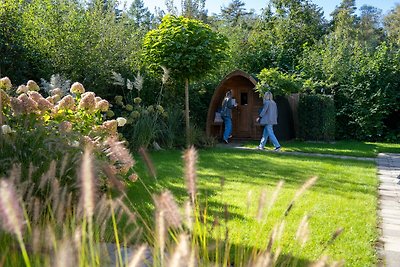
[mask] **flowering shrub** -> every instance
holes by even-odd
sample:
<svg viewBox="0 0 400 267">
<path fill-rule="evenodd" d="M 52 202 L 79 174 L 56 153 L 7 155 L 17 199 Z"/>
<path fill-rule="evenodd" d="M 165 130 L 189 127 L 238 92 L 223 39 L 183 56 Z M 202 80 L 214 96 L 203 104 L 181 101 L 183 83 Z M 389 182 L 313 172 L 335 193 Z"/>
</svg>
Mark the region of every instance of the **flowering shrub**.
<svg viewBox="0 0 400 267">
<path fill-rule="evenodd" d="M 44 172 L 52 160 L 59 160 L 69 153 L 73 154 L 81 153 L 84 147 L 91 147 L 95 152 L 98 159 L 109 163 L 108 170 L 117 175 L 127 176 L 133 165 L 133 161 L 128 151 L 118 140 L 117 126 L 123 126 L 127 119 L 121 118 L 110 120 L 105 119 L 110 106 L 109 102 L 90 92 L 86 92 L 84 86 L 77 82 L 72 85 L 68 94 L 64 95 L 63 90 L 56 88 L 50 91 L 50 95 L 46 97 L 39 93 L 40 89 L 36 82 L 31 80 L 25 85 L 21 85 L 14 89 L 9 78 L 5 77 L 0 80 L 0 123 L 1 127 L 0 140 L 1 151 L 0 156 L 0 161 L 7 164 L 1 164 L 0 172 L 5 173 L 10 169 L 12 164 L 18 163 L 28 167 L 32 164 L 37 167 L 42 166 L 39 175 Z"/>
</svg>

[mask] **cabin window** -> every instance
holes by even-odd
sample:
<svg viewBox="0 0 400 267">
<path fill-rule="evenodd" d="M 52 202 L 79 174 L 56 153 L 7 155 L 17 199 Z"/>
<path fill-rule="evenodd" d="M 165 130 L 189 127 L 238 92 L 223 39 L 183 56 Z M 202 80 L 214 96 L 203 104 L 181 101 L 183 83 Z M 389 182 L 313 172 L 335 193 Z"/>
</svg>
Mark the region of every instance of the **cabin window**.
<svg viewBox="0 0 400 267">
<path fill-rule="evenodd" d="M 248 103 L 248 93 L 244 93 L 246 92 L 242 93 L 241 92 L 240 99 L 240 104 L 243 105 L 247 105 Z"/>
</svg>

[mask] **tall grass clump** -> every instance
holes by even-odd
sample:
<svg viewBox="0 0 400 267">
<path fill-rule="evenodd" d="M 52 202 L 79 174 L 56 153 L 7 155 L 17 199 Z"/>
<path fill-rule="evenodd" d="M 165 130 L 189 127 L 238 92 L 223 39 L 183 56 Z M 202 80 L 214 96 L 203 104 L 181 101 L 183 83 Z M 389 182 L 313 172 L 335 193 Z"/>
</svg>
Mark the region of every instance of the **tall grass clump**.
<svg viewBox="0 0 400 267">
<path fill-rule="evenodd" d="M 0 184 L 0 217 L 2 223 L 0 233 L 0 246 L 5 266 L 103 266 L 118 262 L 122 266 L 122 258 L 120 254 L 124 247 L 136 243 L 140 235 L 135 216 L 118 198 L 112 198 L 109 192 L 101 191 L 96 180 L 97 173 L 94 168 L 97 164 L 92 149 L 87 147 L 82 155 L 81 165 L 76 173 L 79 173 L 77 181 L 79 190 L 74 192 L 68 185 L 61 185 L 57 176 L 45 174 L 40 180 L 49 180 L 49 193 L 46 198 L 33 197 L 32 188 L 36 188 L 35 181 L 30 179 L 22 181 L 18 174 L 20 169 L 16 166 L 10 177 L 1 177 Z M 119 247 L 117 254 L 107 247 Z"/>
</svg>

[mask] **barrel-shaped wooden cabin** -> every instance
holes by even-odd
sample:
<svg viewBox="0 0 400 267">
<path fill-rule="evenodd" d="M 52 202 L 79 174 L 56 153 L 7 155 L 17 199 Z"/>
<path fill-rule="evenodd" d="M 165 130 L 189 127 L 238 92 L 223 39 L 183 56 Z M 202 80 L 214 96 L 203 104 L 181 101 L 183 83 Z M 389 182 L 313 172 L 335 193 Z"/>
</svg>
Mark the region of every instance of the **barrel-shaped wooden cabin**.
<svg viewBox="0 0 400 267">
<path fill-rule="evenodd" d="M 226 76 L 219 84 L 215 90 L 210 103 L 207 116 L 206 129 L 207 136 L 213 136 L 220 139 L 223 132 L 223 123 L 219 121 L 215 121 L 215 114 L 219 109 L 226 93 L 230 88 L 232 91 L 238 106 L 232 110 L 233 138 L 238 139 L 258 140 L 261 139 L 263 127 L 256 122 L 260 108 L 262 108 L 262 97 L 254 90 L 257 83 L 256 79 L 244 71 L 236 70 Z M 294 137 L 292 112 L 288 100 L 283 97 L 274 97 L 278 107 L 278 125 L 274 127 L 277 138 L 281 140 L 287 140 Z"/>
</svg>

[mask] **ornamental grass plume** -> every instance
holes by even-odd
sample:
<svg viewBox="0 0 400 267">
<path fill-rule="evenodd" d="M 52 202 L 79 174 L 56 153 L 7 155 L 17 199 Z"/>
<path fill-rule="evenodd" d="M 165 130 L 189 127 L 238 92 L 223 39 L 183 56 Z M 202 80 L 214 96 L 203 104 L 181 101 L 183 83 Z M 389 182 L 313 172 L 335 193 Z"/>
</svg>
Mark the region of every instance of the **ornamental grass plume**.
<svg viewBox="0 0 400 267">
<path fill-rule="evenodd" d="M 177 204 L 171 192 L 167 190 L 158 195 L 159 196 L 153 196 L 154 201 L 157 213 L 158 212 L 163 212 L 166 224 L 166 227 L 180 228 L 182 224 L 182 220 L 180 212 Z"/>
<path fill-rule="evenodd" d="M 268 209 L 269 212 L 275 203 L 282 188 L 284 184 L 284 181 L 282 180 L 280 180 L 277 185 L 275 191 L 274 189 L 274 193 L 273 193 L 271 198 L 269 202 Z"/>
<path fill-rule="evenodd" d="M 144 147 L 140 147 L 142 148 L 139 148 L 139 153 L 144 161 L 146 165 L 148 171 L 152 177 L 157 178 L 157 174 L 156 169 L 147 151 Z"/>
<path fill-rule="evenodd" d="M 143 260 L 144 260 L 146 255 L 147 247 L 146 245 L 141 245 L 134 253 L 131 258 L 127 265 L 127 267 L 139 267 L 143 266 Z"/>
<path fill-rule="evenodd" d="M 293 207 L 293 206 L 299 197 L 312 186 L 315 184 L 318 178 L 317 176 L 313 176 L 305 182 L 302 186 L 296 193 L 294 197 L 288 206 L 284 213 L 284 216 L 287 216 Z"/>
<path fill-rule="evenodd" d="M 54 262 L 52 262 L 53 267 L 54 266 L 61 267 L 74 267 L 79 265 L 78 262 L 77 258 L 76 258 L 78 254 L 76 250 L 75 252 L 74 246 L 72 241 L 66 238 L 66 239 L 62 240 L 60 245 L 55 254 Z"/>
<path fill-rule="evenodd" d="M 161 263 L 164 263 L 165 249 L 166 245 L 167 231 L 165 224 L 165 219 L 163 210 L 159 212 L 156 212 L 156 216 L 155 220 L 156 226 L 156 244 L 158 247 L 158 251 Z"/>
<path fill-rule="evenodd" d="M 190 248 L 189 237 L 185 234 L 180 234 L 179 237 L 175 250 L 171 257 L 171 258 L 168 263 L 168 267 L 177 267 L 181 266 L 184 267 L 188 266 L 188 264 L 190 256 Z"/>
<path fill-rule="evenodd" d="M 121 192 L 125 192 L 125 188 L 126 190 L 124 183 L 121 182 L 117 177 L 117 173 L 118 173 L 117 169 L 114 165 L 108 164 L 104 164 L 102 167 L 103 172 L 104 172 L 108 179 L 110 185 L 115 188 L 119 190 Z"/>
<path fill-rule="evenodd" d="M 260 195 L 259 201 L 257 214 L 256 218 L 258 221 L 262 221 L 261 220 L 263 216 L 263 211 L 265 206 L 266 200 L 266 190 L 262 190 L 261 194 Z"/>
<path fill-rule="evenodd" d="M 162 70 L 163 70 L 162 83 L 165 84 L 167 83 L 170 77 L 170 70 L 164 66 L 161 66 Z"/>
<path fill-rule="evenodd" d="M 197 169 L 196 171 L 197 158 L 198 158 L 196 149 L 192 145 L 190 148 L 186 149 L 183 156 L 185 164 L 184 176 L 185 178 L 186 185 L 187 191 L 191 200 L 192 204 L 194 204 L 195 203 L 197 188 L 196 189 L 197 179 Z"/>
<path fill-rule="evenodd" d="M 80 178 L 81 188 L 81 198 L 80 202 L 82 210 L 86 217 L 92 217 L 94 213 L 95 203 L 96 188 L 95 181 L 93 164 L 92 151 L 90 148 L 86 148 L 82 157 L 82 161 L 80 169 L 80 175 L 79 173 Z"/>
<path fill-rule="evenodd" d="M 140 72 L 138 72 L 133 83 L 134 88 L 140 93 L 141 90 L 143 89 L 143 85 L 144 81 L 143 76 L 141 76 Z"/>
<path fill-rule="evenodd" d="M 129 151 L 123 144 L 123 142 L 119 141 L 118 141 L 117 137 L 113 136 L 108 138 L 107 138 L 105 142 L 106 148 L 105 152 L 108 157 L 113 164 L 116 165 L 117 169 L 123 174 L 125 174 L 134 166 L 135 162 Z"/>
<path fill-rule="evenodd" d="M 10 233 L 14 234 L 18 237 L 22 237 L 24 226 L 24 218 L 22 209 L 19 203 L 14 185 L 10 181 L 6 179 L 2 178 L 0 181 L 0 216 L 2 223 L 2 228 Z"/>
<path fill-rule="evenodd" d="M 24 228 L 24 219 L 23 212 L 18 200 L 15 188 L 13 183 L 3 178 L 0 181 L 0 219 L 2 222 L 2 228 L 6 231 L 15 235 L 16 236 L 21 250 L 25 265 L 29 267 L 31 266 L 29 257 L 22 236 Z"/>
<path fill-rule="evenodd" d="M 309 216 L 307 215 L 305 215 L 300 223 L 298 228 L 296 232 L 295 239 L 300 243 L 301 247 L 304 247 L 305 244 L 309 238 L 310 231 L 309 228 L 309 222 L 308 224 Z"/>
<path fill-rule="evenodd" d="M 193 207 L 190 201 L 186 201 L 184 204 L 184 216 L 185 220 L 184 221 L 186 225 L 187 228 L 192 231 L 193 230 L 194 220 L 194 212 Z"/>
</svg>

